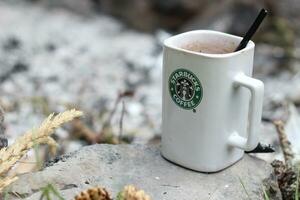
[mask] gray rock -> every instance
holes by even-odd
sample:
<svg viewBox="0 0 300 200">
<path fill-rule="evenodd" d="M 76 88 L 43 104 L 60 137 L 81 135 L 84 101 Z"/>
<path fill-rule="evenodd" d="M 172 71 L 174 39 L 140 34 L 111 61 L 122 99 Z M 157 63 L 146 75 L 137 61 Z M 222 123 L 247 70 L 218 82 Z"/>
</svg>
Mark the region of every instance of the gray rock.
<svg viewBox="0 0 300 200">
<path fill-rule="evenodd" d="M 125 185 L 132 184 L 146 191 L 154 200 L 163 199 L 181 200 L 202 199 L 228 199 L 235 200 L 248 199 L 247 195 L 241 183 L 243 183 L 251 199 L 261 199 L 262 195 L 262 188 L 263 181 L 269 177 L 272 172 L 271 166 L 265 162 L 247 155 L 240 161 L 236 164 L 218 173 L 209 174 L 196 172 L 180 167 L 169 162 L 161 157 L 159 149 L 154 146 L 132 145 L 106 145 L 102 144 L 84 147 L 80 150 L 65 156 L 64 159 L 56 163 L 40 172 L 30 173 L 20 176 L 19 180 L 12 185 L 11 192 L 26 197 L 31 200 L 39 199 L 40 195 L 40 189 L 47 184 L 51 183 L 55 185 L 66 199 L 71 199 L 82 190 L 95 186 L 101 186 L 105 187 L 115 196 Z M 8 199 L 19 199 L 13 196 Z"/>
<path fill-rule="evenodd" d="M 126 109 L 124 120 L 124 136 L 139 132 L 138 137 L 145 140 L 152 137 L 154 131 L 159 133 L 161 110 L 161 48 L 158 48 L 157 40 L 152 35 L 137 32 L 126 28 L 119 22 L 107 16 L 97 15 L 86 17 L 57 8 L 54 4 L 60 2 L 41 0 L 40 4 L 53 2 L 53 9 L 47 9 L 39 4 L 11 3 L 0 1 L 0 13 L 5 13 L 0 21 L 0 27 L 7 27 L 0 34 L 0 79 L 1 103 L 8 112 L 6 116 L 7 133 L 10 144 L 22 133 L 34 126 L 38 125 L 50 112 L 59 112 L 65 110 L 69 104 L 85 111 L 87 117 L 91 119 L 91 128 L 96 131 L 100 130 L 103 123 L 113 108 L 119 92 L 133 89 L 136 95 L 132 98 L 125 99 Z M 122 108 L 120 103 L 111 121 L 114 135 L 119 133 L 119 124 Z M 75 6 L 80 4 L 81 0 L 71 1 L 61 1 Z M 64 146 L 66 151 L 70 151 L 73 147 Z"/>
<path fill-rule="evenodd" d="M 46 0 L 39 0 L 39 3 L 43 5 L 51 8 L 56 7 L 62 7 L 70 10 L 80 14 L 87 15 L 92 14 L 94 10 L 94 5 L 93 1 L 89 0 L 50 0 L 52 1 Z"/>
</svg>

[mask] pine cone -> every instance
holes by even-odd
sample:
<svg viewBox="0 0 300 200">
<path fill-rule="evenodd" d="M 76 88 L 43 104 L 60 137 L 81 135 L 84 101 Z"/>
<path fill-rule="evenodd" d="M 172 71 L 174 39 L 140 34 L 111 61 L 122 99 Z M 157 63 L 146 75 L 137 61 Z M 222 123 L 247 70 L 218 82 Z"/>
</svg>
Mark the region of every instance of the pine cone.
<svg viewBox="0 0 300 200">
<path fill-rule="evenodd" d="M 120 194 L 119 199 L 124 200 L 151 200 L 150 196 L 147 195 L 143 190 L 139 190 L 133 186 L 131 185 L 127 185 L 129 186 L 125 186 L 123 190 Z"/>
<path fill-rule="evenodd" d="M 79 195 L 75 196 L 75 200 L 112 200 L 112 197 L 111 199 L 110 195 L 105 188 L 97 187 L 93 188 L 91 188 L 85 191 L 82 191 Z"/>
<path fill-rule="evenodd" d="M 291 168 L 286 165 L 281 161 L 277 160 L 275 160 L 270 164 L 273 166 L 275 175 L 276 175 L 278 182 L 279 187 L 281 191 L 283 199 L 287 199 L 292 200 L 294 199 L 296 189 L 297 181 L 297 175 L 295 171 Z"/>
</svg>

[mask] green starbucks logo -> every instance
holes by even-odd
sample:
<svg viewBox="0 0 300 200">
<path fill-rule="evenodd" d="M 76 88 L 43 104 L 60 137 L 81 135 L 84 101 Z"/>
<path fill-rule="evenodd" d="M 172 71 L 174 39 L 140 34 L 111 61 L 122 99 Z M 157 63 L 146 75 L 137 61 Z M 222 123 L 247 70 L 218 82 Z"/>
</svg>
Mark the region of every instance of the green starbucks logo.
<svg viewBox="0 0 300 200">
<path fill-rule="evenodd" d="M 169 90 L 172 100 L 180 107 L 184 109 L 190 110 L 196 108 L 199 104 L 201 102 L 203 90 L 200 82 L 196 75 L 190 71 L 185 69 L 177 69 L 170 75 L 169 80 Z"/>
</svg>

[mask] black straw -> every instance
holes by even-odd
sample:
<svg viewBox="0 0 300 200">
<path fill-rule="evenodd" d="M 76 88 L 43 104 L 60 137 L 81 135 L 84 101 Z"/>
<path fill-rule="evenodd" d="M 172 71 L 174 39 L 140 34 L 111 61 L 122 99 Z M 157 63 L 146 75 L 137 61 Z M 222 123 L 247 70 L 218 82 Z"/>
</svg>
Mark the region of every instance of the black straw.
<svg viewBox="0 0 300 200">
<path fill-rule="evenodd" d="M 260 25 L 265 17 L 266 17 L 267 13 L 267 10 L 263 9 L 262 8 L 259 14 L 250 28 L 243 38 L 239 45 L 236 49 L 235 51 L 238 51 L 246 47 L 248 43 L 251 39 L 254 34 L 257 30 Z"/>
</svg>

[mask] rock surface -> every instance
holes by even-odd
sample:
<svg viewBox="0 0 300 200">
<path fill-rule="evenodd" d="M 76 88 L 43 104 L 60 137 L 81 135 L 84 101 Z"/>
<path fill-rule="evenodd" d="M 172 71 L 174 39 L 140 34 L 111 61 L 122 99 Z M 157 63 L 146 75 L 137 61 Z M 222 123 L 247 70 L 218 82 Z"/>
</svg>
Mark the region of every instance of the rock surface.
<svg viewBox="0 0 300 200">
<path fill-rule="evenodd" d="M 59 162 L 55 163 L 39 172 L 30 173 L 20 176 L 19 180 L 12 185 L 11 192 L 27 198 L 31 200 L 39 199 L 40 195 L 40 189 L 47 184 L 51 183 L 55 185 L 66 199 L 71 199 L 82 190 L 88 188 L 99 185 L 107 188 L 114 196 L 127 184 L 133 184 L 138 187 L 145 190 L 155 200 L 170 200 L 213 199 L 217 200 L 222 199 L 228 199 L 235 200 L 248 199 L 242 184 L 243 183 L 252 200 L 253 199 L 261 199 L 263 180 L 269 177 L 272 171 L 271 166 L 265 162 L 247 155 L 240 161 L 236 164 L 218 173 L 208 174 L 200 173 L 182 168 L 167 161 L 160 156 L 160 152 L 158 148 L 154 146 L 132 145 L 102 145 L 86 146 L 80 150 L 64 156 Z M 18 199 L 18 197 L 11 196 L 9 199 Z"/>
</svg>

